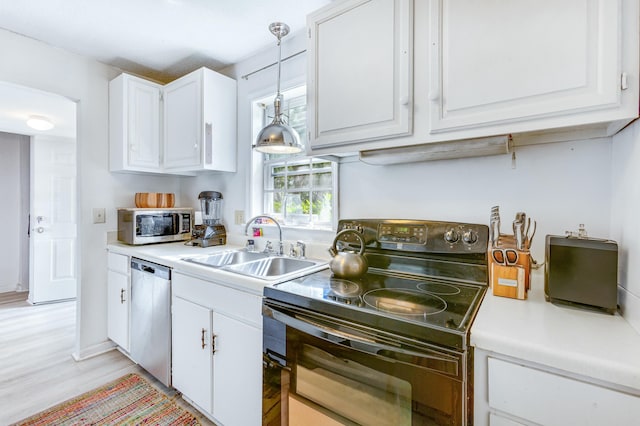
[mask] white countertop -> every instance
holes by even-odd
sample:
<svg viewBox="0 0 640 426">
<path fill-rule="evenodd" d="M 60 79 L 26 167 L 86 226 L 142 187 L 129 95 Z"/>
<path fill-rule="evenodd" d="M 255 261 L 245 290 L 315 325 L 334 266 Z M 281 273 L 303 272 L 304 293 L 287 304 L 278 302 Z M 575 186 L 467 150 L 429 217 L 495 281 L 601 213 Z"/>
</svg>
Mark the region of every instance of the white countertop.
<svg viewBox="0 0 640 426">
<path fill-rule="evenodd" d="M 612 315 L 553 304 L 544 300 L 544 270 L 532 272 L 532 287 L 526 301 L 495 296 L 488 290 L 471 330 L 471 344 L 477 348 L 506 355 L 612 384 L 629 388 L 635 393 L 640 392 L 640 336 L 620 314 Z"/>
<path fill-rule="evenodd" d="M 154 244 L 133 246 L 119 242 L 112 242 L 107 245 L 108 251 L 139 258 L 170 267 L 177 271 L 206 280 L 213 281 L 220 284 L 262 296 L 264 287 L 288 280 L 294 279 L 307 274 L 328 268 L 327 259 L 309 259 L 323 262 L 313 268 L 285 275 L 276 279 L 259 279 L 228 271 L 184 261 L 184 258 L 243 248 L 242 246 L 230 244 L 203 248 L 195 246 L 187 246 L 182 242 Z"/>
</svg>

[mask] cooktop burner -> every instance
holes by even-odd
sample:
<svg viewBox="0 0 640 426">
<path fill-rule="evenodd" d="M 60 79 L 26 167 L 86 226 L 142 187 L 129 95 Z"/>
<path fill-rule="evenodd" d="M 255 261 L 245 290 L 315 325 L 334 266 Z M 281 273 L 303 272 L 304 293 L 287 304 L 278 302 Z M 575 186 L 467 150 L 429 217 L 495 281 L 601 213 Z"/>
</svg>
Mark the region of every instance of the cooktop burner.
<svg viewBox="0 0 640 426">
<path fill-rule="evenodd" d="M 434 315 L 446 310 L 447 306 L 446 301 L 436 295 L 430 294 L 419 290 L 407 289 L 376 289 L 368 292 L 363 296 L 364 302 L 369 306 L 378 310 L 394 314 L 414 316 L 414 315 L 426 317 L 428 315 Z"/>
</svg>

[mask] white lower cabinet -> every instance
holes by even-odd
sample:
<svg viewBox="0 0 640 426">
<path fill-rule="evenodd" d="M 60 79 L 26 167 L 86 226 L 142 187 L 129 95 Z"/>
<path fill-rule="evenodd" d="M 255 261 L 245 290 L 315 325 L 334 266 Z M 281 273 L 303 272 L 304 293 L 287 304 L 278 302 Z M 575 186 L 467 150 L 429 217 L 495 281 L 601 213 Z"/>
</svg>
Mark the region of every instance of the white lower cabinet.
<svg viewBox="0 0 640 426">
<path fill-rule="evenodd" d="M 474 411 L 474 425 L 546 425 L 550 426 L 593 425 L 635 425 L 640 417 L 640 397 L 616 389 L 613 383 L 610 387 L 590 382 L 588 377 L 570 377 L 570 373 L 563 372 L 519 360 L 503 358 L 499 355 L 476 350 L 475 358 Z"/>
<path fill-rule="evenodd" d="M 107 301 L 107 337 L 128 353 L 129 349 L 130 306 L 130 289 L 129 256 L 113 253 L 108 253 Z"/>
<path fill-rule="evenodd" d="M 261 297 L 215 283 L 174 272 L 172 282 L 172 380 L 175 388 L 218 423 L 222 425 L 261 425 L 262 408 L 262 348 Z"/>
</svg>

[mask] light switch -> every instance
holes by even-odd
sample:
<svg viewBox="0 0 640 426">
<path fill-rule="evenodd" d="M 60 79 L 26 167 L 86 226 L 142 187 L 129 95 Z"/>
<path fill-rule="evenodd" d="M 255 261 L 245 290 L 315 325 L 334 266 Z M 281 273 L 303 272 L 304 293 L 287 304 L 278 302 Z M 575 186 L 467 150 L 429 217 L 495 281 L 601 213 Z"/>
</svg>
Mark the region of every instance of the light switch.
<svg viewBox="0 0 640 426">
<path fill-rule="evenodd" d="M 242 210 L 236 210 L 235 213 L 235 224 L 238 225 L 243 225 L 244 223 L 244 211 Z"/>
<path fill-rule="evenodd" d="M 96 224 L 101 223 L 105 223 L 106 221 L 105 208 L 93 208 L 93 223 Z"/>
</svg>

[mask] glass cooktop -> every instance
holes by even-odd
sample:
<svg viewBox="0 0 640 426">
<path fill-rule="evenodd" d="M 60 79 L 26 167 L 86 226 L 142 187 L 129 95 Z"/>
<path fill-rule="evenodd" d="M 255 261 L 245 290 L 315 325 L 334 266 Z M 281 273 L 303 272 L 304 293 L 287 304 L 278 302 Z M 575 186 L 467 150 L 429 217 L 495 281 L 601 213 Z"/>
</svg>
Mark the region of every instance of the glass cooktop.
<svg viewBox="0 0 640 426">
<path fill-rule="evenodd" d="M 265 289 L 265 296 L 276 300 L 287 301 L 323 312 L 331 313 L 369 325 L 395 324 L 390 331 L 396 332 L 406 330 L 413 337 L 421 337 L 422 333 L 416 335 L 416 326 L 438 329 L 444 332 L 455 333 L 465 335 L 475 312 L 486 290 L 486 286 L 482 286 L 432 278 L 416 278 L 385 273 L 370 272 L 358 279 L 345 279 L 333 277 L 331 271 L 327 269 L 302 278 L 278 284 L 271 288 Z M 403 323 L 414 325 L 412 333 L 408 327 L 402 327 Z M 382 322 L 374 317 L 385 317 Z"/>
</svg>

